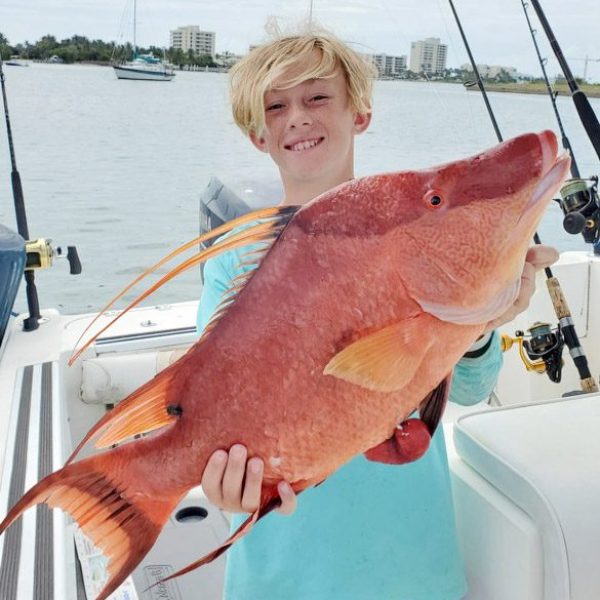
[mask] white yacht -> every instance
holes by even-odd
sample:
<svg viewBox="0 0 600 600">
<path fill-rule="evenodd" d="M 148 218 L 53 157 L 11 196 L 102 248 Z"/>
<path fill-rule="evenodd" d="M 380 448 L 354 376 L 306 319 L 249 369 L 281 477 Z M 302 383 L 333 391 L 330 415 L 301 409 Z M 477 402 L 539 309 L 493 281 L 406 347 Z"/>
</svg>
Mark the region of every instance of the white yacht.
<svg viewBox="0 0 600 600">
<path fill-rule="evenodd" d="M 139 55 L 134 60 L 120 64 L 114 64 L 113 69 L 118 79 L 140 80 L 151 81 L 171 81 L 175 76 L 174 69 L 160 60 L 150 55 Z"/>
</svg>

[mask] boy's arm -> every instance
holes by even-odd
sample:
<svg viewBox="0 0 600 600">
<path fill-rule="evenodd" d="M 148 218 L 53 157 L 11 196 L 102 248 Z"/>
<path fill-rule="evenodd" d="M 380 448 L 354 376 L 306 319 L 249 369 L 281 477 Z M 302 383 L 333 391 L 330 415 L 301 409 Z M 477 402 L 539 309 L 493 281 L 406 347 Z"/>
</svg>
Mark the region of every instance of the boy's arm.
<svg viewBox="0 0 600 600">
<path fill-rule="evenodd" d="M 481 353 L 477 350 L 471 353 L 473 357 L 465 356 L 459 361 L 454 370 L 450 391 L 449 400 L 462 405 L 471 405 L 486 400 L 490 395 L 496 383 L 503 360 L 500 345 L 500 337 L 497 332 L 492 331 L 488 340 L 483 340 L 484 344 L 480 349 Z"/>
</svg>

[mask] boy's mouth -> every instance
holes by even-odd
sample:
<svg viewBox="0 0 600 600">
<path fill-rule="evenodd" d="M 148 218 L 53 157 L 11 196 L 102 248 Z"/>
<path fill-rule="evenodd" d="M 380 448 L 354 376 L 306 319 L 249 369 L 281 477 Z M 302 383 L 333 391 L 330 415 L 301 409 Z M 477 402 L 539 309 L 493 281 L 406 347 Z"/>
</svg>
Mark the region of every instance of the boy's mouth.
<svg viewBox="0 0 600 600">
<path fill-rule="evenodd" d="M 302 151 L 307 150 L 316 146 L 320 144 L 324 139 L 324 137 L 319 137 L 317 138 L 309 139 L 300 141 L 289 145 L 284 146 L 287 150 L 296 151 Z"/>
</svg>

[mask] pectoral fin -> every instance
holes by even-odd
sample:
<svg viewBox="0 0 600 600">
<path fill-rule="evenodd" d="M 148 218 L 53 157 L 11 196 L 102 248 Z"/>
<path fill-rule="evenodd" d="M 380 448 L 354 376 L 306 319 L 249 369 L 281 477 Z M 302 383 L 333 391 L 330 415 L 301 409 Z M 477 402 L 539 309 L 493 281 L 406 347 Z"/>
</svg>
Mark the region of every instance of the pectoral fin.
<svg viewBox="0 0 600 600">
<path fill-rule="evenodd" d="M 374 391 L 389 392 L 400 390 L 410 381 L 423 359 L 428 348 L 427 336 L 422 335 L 423 328 L 431 326 L 434 320 L 427 314 L 419 315 L 388 326 L 349 345 L 333 357 L 324 369 L 324 374 L 336 377 Z"/>
</svg>

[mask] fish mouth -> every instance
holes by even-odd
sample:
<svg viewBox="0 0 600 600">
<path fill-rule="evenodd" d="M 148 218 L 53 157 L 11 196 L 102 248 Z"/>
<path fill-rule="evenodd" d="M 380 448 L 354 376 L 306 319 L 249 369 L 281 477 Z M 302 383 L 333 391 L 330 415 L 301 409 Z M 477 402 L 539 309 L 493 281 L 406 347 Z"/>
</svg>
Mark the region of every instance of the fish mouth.
<svg viewBox="0 0 600 600">
<path fill-rule="evenodd" d="M 541 202 L 554 195 L 567 176 L 569 172 L 571 161 L 570 157 L 567 153 L 563 153 L 554 160 L 552 165 L 543 176 L 536 186 L 524 209 L 524 213 Z"/>
<path fill-rule="evenodd" d="M 527 213 L 530 209 L 547 200 L 553 196 L 567 176 L 571 163 L 571 159 L 567 153 L 563 153 L 557 156 L 558 152 L 558 143 L 556 137 L 553 132 L 545 131 L 539 134 L 539 139 L 542 149 L 542 175 L 523 210 L 523 214 Z"/>
</svg>

